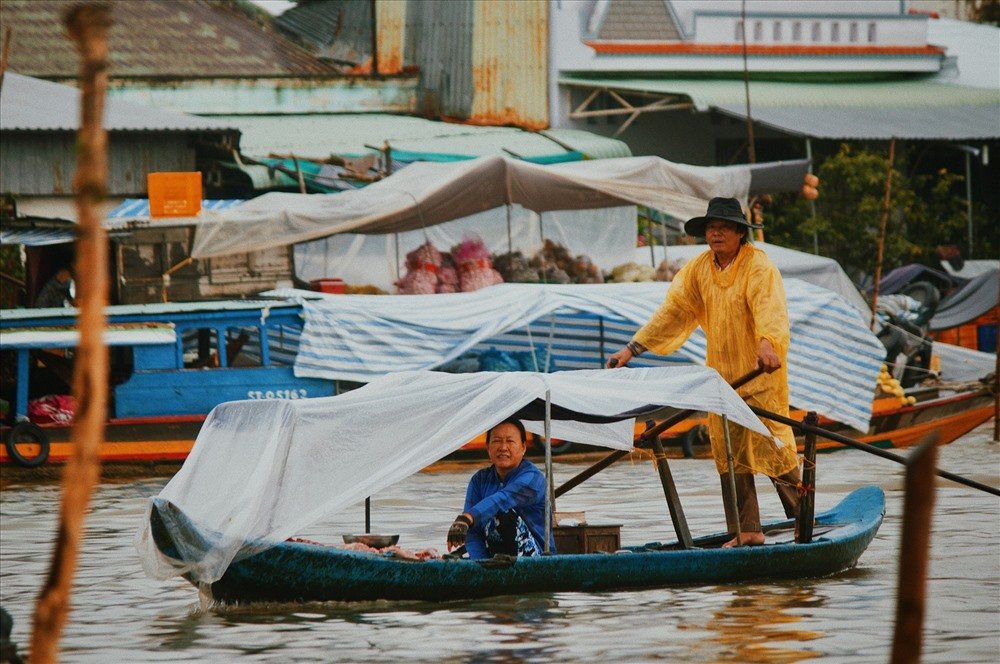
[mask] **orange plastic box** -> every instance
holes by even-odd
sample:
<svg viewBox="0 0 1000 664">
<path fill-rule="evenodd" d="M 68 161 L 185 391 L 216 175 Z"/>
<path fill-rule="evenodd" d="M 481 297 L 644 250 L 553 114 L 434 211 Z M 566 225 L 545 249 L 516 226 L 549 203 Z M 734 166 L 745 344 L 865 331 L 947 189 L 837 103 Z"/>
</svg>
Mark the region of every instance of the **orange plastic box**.
<svg viewBox="0 0 1000 664">
<path fill-rule="evenodd" d="M 310 282 L 312 290 L 330 294 L 346 294 L 346 284 L 341 278 L 321 278 Z"/>
<path fill-rule="evenodd" d="M 202 178 L 200 172 L 156 172 L 148 174 L 147 179 L 150 213 L 150 217 L 184 217 L 197 215 L 201 211 L 202 191 Z"/>
</svg>

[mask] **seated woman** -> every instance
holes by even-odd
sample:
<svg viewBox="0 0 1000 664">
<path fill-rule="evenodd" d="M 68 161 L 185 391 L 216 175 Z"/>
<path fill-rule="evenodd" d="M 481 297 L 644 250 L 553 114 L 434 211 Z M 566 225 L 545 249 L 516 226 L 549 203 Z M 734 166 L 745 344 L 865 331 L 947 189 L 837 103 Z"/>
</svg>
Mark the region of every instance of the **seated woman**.
<svg viewBox="0 0 1000 664">
<path fill-rule="evenodd" d="M 524 458 L 526 450 L 526 431 L 518 420 L 507 420 L 493 427 L 487 434 L 486 449 L 492 465 L 475 473 L 469 481 L 463 514 L 458 516 L 448 532 L 447 543 L 449 551 L 464 544 L 470 557 L 475 559 L 489 558 L 498 554 L 514 556 L 540 556 L 544 550 L 546 483 L 543 473 L 533 464 Z M 550 535 L 550 552 L 555 552 L 554 537 Z"/>
</svg>

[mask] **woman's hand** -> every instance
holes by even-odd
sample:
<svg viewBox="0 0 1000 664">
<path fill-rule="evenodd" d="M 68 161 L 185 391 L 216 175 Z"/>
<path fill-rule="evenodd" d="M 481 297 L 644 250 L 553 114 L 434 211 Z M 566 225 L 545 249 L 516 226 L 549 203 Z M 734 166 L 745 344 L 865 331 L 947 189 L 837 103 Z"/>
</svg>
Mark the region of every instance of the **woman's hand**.
<svg viewBox="0 0 1000 664">
<path fill-rule="evenodd" d="M 467 534 L 469 527 L 474 523 L 472 518 L 468 513 L 463 513 L 456 518 L 449 530 L 447 536 L 447 548 L 449 552 L 465 544 Z"/>
</svg>

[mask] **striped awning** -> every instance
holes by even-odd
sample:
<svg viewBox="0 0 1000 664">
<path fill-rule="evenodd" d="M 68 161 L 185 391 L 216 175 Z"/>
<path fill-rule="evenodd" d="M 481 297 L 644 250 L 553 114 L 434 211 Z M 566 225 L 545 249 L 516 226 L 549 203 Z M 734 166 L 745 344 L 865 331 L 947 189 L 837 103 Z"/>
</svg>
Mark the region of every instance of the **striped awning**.
<svg viewBox="0 0 1000 664">
<path fill-rule="evenodd" d="M 0 228 L 0 244 L 20 244 L 26 246 L 34 247 L 70 243 L 74 242 L 76 238 L 76 228 L 69 227 L 65 228 Z"/>
</svg>

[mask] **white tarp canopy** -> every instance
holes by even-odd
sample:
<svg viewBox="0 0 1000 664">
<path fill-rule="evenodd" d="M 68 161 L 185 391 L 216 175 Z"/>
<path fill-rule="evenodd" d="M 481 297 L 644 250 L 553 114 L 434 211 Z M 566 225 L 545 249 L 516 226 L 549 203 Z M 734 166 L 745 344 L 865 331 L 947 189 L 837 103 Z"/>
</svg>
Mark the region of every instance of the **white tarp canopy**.
<svg viewBox="0 0 1000 664">
<path fill-rule="evenodd" d="M 296 376 L 365 382 L 390 371 L 435 368 L 476 347 L 510 346 L 510 333 L 527 328 L 531 335 L 528 341 L 554 358 L 558 369 L 582 367 L 563 360 L 564 355 L 575 355 L 592 361 L 584 367 L 599 367 L 602 350 L 607 356 L 620 348 L 663 302 L 669 285 L 665 282 L 571 285 L 501 284 L 474 292 L 430 295 L 341 296 L 282 289 L 267 294 L 283 297 L 317 298 L 303 301 L 304 325 L 295 362 Z M 784 280 L 792 335 L 788 361 L 790 399 L 796 407 L 814 411 L 862 431 L 868 430 L 872 397 L 885 350 L 857 310 L 831 291 L 794 279 Z M 687 342 L 668 359 L 646 353 L 634 363 L 705 362 L 705 336 L 698 328 Z"/>
<path fill-rule="evenodd" d="M 535 212 L 594 209 L 640 204 L 683 219 L 703 214 L 707 200 L 718 195 L 746 200 L 751 184 L 751 172 L 764 166 L 703 167 L 672 163 L 657 157 L 604 159 L 544 166 L 499 156 L 448 163 L 415 163 L 387 178 L 363 188 L 330 195 L 270 193 L 216 214 L 206 214 L 196 233 L 191 256 L 196 259 L 254 251 L 319 239 L 339 233 L 388 234 L 421 229 L 507 205 L 518 205 Z"/>
<path fill-rule="evenodd" d="M 147 572 L 158 579 L 189 572 L 196 581 L 208 583 L 220 578 L 231 562 L 281 542 L 324 517 L 365 499 L 454 451 L 485 430 L 545 398 L 548 390 L 553 408 L 576 412 L 553 416 L 552 437 L 619 449 L 631 449 L 635 414 L 666 406 L 715 412 L 767 436 L 768 431 L 739 396 L 710 368 L 692 366 L 671 368 L 570 371 L 553 374 L 399 372 L 376 379 L 361 388 L 335 397 L 300 400 L 258 400 L 223 403 L 210 412 L 184 465 L 159 494 L 186 515 L 211 546 L 173 535 L 186 565 L 179 565 L 158 553 L 149 528 L 149 508 L 135 540 Z M 621 420 L 605 424 L 572 421 L 581 414 Z"/>
<path fill-rule="evenodd" d="M 870 316 L 871 308 L 854 284 L 837 261 L 831 258 L 795 250 L 764 242 L 753 242 L 754 246 L 764 251 L 779 270 L 785 279 L 794 278 L 803 280 L 841 295 L 846 301 L 860 311 L 863 315 Z M 708 246 L 704 244 L 696 245 L 678 245 L 665 247 L 659 246 L 634 248 L 633 253 L 635 263 L 657 266 L 664 259 L 670 261 L 679 260 L 683 263 L 708 250 Z"/>
</svg>

